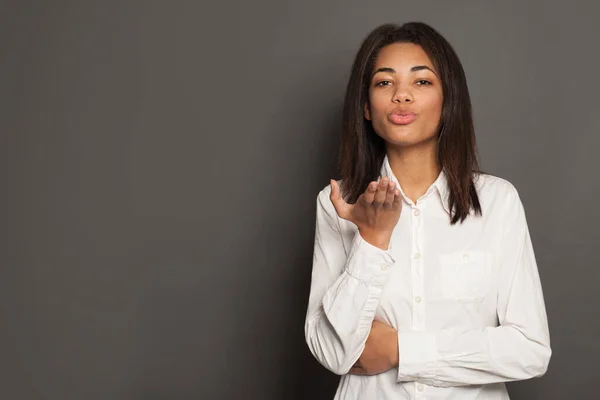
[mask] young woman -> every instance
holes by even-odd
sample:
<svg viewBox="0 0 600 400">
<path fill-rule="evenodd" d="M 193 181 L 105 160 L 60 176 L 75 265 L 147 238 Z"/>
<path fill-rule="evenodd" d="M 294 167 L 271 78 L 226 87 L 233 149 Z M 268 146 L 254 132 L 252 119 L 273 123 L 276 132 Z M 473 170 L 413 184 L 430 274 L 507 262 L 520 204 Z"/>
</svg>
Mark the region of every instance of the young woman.
<svg viewBox="0 0 600 400">
<path fill-rule="evenodd" d="M 333 181 L 318 194 L 312 280 L 305 326 L 306 341 L 314 357 L 326 368 L 342 376 L 335 399 L 509 399 L 504 382 L 538 377 L 545 374 L 551 354 L 548 326 L 541 285 L 523 207 L 516 189 L 506 180 L 479 172 L 469 93 L 462 65 L 450 44 L 435 30 L 424 23 L 407 23 L 401 26 L 388 24 L 378 27 L 366 37 L 355 59 L 345 97 L 340 157 L 341 181 Z"/>
</svg>

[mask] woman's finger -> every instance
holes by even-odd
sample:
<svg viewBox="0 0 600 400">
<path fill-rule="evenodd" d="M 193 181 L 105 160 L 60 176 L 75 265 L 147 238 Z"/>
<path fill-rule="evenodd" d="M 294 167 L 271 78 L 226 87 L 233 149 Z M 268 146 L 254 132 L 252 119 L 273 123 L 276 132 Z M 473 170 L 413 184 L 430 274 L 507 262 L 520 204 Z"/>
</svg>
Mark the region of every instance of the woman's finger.
<svg viewBox="0 0 600 400">
<path fill-rule="evenodd" d="M 389 178 L 385 177 L 383 177 L 379 183 L 379 185 L 377 191 L 375 195 L 374 204 L 379 206 L 383 205 L 386 199 L 387 191 L 389 183 Z"/>
<path fill-rule="evenodd" d="M 386 195 L 385 201 L 384 203 L 384 207 L 388 208 L 392 207 L 395 197 L 396 190 L 395 187 L 395 183 L 391 181 L 388 185 L 388 189 Z"/>
<path fill-rule="evenodd" d="M 371 182 L 368 186 L 364 193 L 361 196 L 363 205 L 369 206 L 373 203 L 376 192 L 377 194 L 378 183 L 376 182 Z"/>
<path fill-rule="evenodd" d="M 341 192 L 338 184 L 336 180 L 331 179 L 330 182 L 331 188 L 330 199 L 337 213 L 340 217 L 345 218 L 348 210 L 348 205 L 341 195 Z"/>
<path fill-rule="evenodd" d="M 402 207 L 402 197 L 400 191 L 397 189 L 395 189 L 395 195 L 394 200 L 392 204 L 392 208 L 393 208 L 396 210 Z"/>
</svg>

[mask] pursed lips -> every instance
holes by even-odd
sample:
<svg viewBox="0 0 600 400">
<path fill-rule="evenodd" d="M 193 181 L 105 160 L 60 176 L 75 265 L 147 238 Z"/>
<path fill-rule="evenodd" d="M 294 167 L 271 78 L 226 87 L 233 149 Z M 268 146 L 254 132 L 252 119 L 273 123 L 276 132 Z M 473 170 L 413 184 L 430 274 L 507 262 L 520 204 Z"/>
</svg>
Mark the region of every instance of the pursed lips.
<svg viewBox="0 0 600 400">
<path fill-rule="evenodd" d="M 388 119 L 394 124 L 399 125 L 406 125 L 411 123 L 418 118 L 416 114 L 408 110 L 402 110 L 398 109 L 393 111 L 388 115 Z"/>
</svg>

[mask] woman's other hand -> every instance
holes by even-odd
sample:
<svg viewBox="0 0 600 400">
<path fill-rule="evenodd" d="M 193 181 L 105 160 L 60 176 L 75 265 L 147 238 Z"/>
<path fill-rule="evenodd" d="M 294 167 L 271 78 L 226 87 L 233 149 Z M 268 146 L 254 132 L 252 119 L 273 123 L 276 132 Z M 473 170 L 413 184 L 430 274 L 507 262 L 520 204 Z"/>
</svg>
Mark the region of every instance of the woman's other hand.
<svg viewBox="0 0 600 400">
<path fill-rule="evenodd" d="M 397 366 L 399 362 L 398 343 L 398 332 L 390 326 L 384 323 L 377 321 L 373 321 L 370 333 L 365 345 L 365 347 L 359 359 L 349 371 L 350 374 L 365 375 L 373 375 L 385 372 Z"/>
</svg>

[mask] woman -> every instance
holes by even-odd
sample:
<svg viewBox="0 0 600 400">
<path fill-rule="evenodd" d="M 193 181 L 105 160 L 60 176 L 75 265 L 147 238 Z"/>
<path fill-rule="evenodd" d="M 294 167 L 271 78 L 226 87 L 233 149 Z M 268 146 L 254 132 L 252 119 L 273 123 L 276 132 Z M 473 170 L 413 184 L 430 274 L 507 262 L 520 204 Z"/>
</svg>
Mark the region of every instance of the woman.
<svg viewBox="0 0 600 400">
<path fill-rule="evenodd" d="M 378 27 L 366 37 L 356 56 L 345 97 L 340 158 L 341 181 L 333 181 L 318 194 L 312 281 L 305 326 L 306 341 L 314 357 L 328 369 L 342 376 L 335 399 L 509 399 L 504 382 L 538 377 L 545 374 L 551 354 L 547 320 L 541 285 L 522 204 L 514 187 L 507 181 L 478 171 L 470 100 L 463 68 L 451 45 L 435 30 L 424 23 L 407 23 L 401 26 L 388 24 Z"/>
</svg>

